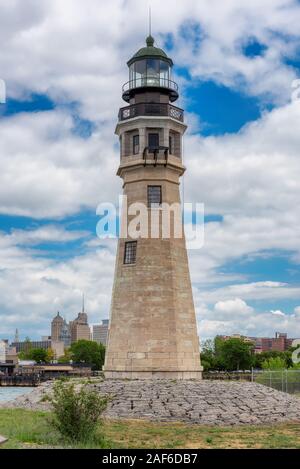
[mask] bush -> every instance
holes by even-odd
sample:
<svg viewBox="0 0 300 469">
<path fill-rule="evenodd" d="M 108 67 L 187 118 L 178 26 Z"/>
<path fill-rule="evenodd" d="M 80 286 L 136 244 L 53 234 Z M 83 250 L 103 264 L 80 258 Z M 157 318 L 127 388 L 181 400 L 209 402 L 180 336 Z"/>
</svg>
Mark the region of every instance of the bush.
<svg viewBox="0 0 300 469">
<path fill-rule="evenodd" d="M 83 387 L 78 391 L 75 390 L 74 384 L 64 381 L 57 381 L 54 386 L 53 391 L 53 396 L 51 400 L 54 412 L 54 417 L 51 422 L 54 427 L 60 432 L 63 437 L 73 442 L 80 442 L 95 441 L 97 434 L 97 427 L 100 422 L 100 417 L 107 404 L 107 399 L 102 398 L 97 392 L 89 390 Z"/>
<path fill-rule="evenodd" d="M 281 370 L 286 368 L 286 363 L 284 359 L 278 356 L 279 357 L 273 357 L 266 360 L 262 363 L 262 368 L 265 370 Z"/>
</svg>

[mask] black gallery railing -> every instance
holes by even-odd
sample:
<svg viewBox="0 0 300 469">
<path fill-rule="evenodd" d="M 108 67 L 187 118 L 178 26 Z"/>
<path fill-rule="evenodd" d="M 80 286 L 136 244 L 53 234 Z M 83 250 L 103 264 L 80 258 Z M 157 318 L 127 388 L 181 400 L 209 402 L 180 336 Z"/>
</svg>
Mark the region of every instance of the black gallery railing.
<svg viewBox="0 0 300 469">
<path fill-rule="evenodd" d="M 145 77 L 139 78 L 135 78 L 125 83 L 122 88 L 122 92 L 125 93 L 133 89 L 141 87 L 146 87 L 165 88 L 178 92 L 178 86 L 176 82 L 167 78 L 150 75 Z"/>
<path fill-rule="evenodd" d="M 179 108 L 167 103 L 139 103 L 124 107 L 119 110 L 119 120 L 122 121 L 136 117 L 141 116 L 167 116 L 180 121 L 183 122 L 184 118 L 184 111 Z"/>
</svg>

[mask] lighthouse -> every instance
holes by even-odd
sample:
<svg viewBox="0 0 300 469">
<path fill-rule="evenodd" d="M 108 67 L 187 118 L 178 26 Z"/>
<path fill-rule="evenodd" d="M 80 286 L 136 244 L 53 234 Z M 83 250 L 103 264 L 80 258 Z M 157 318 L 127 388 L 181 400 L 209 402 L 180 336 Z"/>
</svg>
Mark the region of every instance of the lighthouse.
<svg viewBox="0 0 300 469">
<path fill-rule="evenodd" d="M 187 127 L 184 121 L 184 111 L 173 104 L 179 97 L 177 84 L 172 80 L 173 61 L 163 50 L 155 46 L 154 38 L 149 34 L 145 44 L 127 63 L 129 70 L 129 81 L 123 85 L 122 96 L 127 105 L 120 109 L 116 129 L 120 144 L 120 163 L 117 173 L 123 180 L 123 195 L 127 197 L 122 216 L 126 235 L 119 237 L 111 304 L 110 323 L 104 370 L 106 379 L 201 379 L 200 352 L 184 231 L 174 229 L 176 223 L 183 218 L 172 208 L 180 206 L 180 179 L 185 170 L 182 160 L 182 138 Z M 147 227 L 141 231 L 140 236 L 133 236 L 128 229 L 133 217 L 129 207 L 137 205 L 145 208 Z M 169 207 L 171 230 L 164 230 L 163 211 L 164 207 Z"/>
</svg>

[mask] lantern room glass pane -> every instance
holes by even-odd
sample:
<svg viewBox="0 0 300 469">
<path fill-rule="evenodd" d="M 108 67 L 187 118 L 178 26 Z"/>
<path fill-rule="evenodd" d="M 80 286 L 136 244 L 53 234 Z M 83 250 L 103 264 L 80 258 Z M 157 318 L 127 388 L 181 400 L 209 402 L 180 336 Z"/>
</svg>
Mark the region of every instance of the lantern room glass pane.
<svg viewBox="0 0 300 469">
<path fill-rule="evenodd" d="M 168 62 L 157 58 L 147 58 L 149 59 L 138 60 L 134 63 L 130 65 L 129 72 L 130 88 L 140 87 L 147 86 L 156 86 L 169 87 L 169 81 L 171 78 L 171 68 Z"/>
<path fill-rule="evenodd" d="M 129 79 L 131 83 L 133 81 L 135 77 L 134 76 L 134 66 L 135 64 L 134 63 L 130 65 L 129 70 Z M 133 86 L 133 83 L 132 84 Z"/>
<path fill-rule="evenodd" d="M 154 86 L 159 86 L 159 60 L 155 59 L 147 59 L 147 85 Z"/>
<path fill-rule="evenodd" d="M 160 82 L 161 86 L 165 86 L 166 87 L 168 86 L 169 74 L 169 67 L 168 63 L 162 60 L 160 60 Z"/>
<path fill-rule="evenodd" d="M 135 63 L 135 86 L 139 87 L 140 86 L 144 86 L 144 81 L 146 77 L 146 60 L 140 60 Z"/>
</svg>

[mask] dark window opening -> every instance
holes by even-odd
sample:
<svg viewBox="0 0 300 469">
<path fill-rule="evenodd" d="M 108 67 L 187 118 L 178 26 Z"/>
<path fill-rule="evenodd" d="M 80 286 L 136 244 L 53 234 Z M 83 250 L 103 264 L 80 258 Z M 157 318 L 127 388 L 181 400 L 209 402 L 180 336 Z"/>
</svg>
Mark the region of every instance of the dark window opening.
<svg viewBox="0 0 300 469">
<path fill-rule="evenodd" d="M 157 133 L 149 133 L 148 136 L 148 144 L 149 150 L 155 150 L 159 148 L 159 134 Z"/>
<path fill-rule="evenodd" d="M 136 255 L 137 245 L 137 241 L 131 241 L 129 242 L 125 242 L 124 260 L 124 264 L 134 264 L 136 261 Z"/>
<path fill-rule="evenodd" d="M 162 201 L 162 190 L 161 186 L 148 186 L 148 195 L 147 193 L 148 199 L 148 207 L 157 207 L 161 205 Z"/>
<path fill-rule="evenodd" d="M 172 154 L 173 154 L 173 138 L 170 134 L 169 139 L 169 153 Z"/>
<path fill-rule="evenodd" d="M 134 135 L 133 138 L 133 154 L 138 154 L 139 152 L 139 135 Z"/>
</svg>

